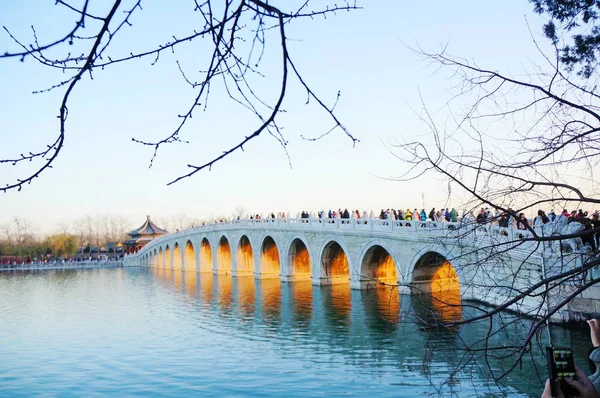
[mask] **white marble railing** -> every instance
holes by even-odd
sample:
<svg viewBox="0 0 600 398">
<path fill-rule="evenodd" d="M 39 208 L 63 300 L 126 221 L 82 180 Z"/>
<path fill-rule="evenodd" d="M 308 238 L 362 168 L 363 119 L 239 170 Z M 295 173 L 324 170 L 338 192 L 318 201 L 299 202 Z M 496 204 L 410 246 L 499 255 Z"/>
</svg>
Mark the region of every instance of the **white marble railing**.
<svg viewBox="0 0 600 398">
<path fill-rule="evenodd" d="M 247 229 L 258 228 L 313 229 L 336 230 L 349 230 L 373 232 L 383 232 L 410 233 L 421 232 L 425 234 L 433 230 L 444 231 L 448 231 L 455 230 L 462 225 L 458 222 L 440 222 L 409 220 L 392 220 L 372 218 L 363 219 L 321 218 L 264 218 L 262 219 L 243 219 L 212 223 L 169 234 L 170 238 L 187 235 L 191 232 L 199 232 L 205 230 L 219 230 L 249 228 Z"/>
<path fill-rule="evenodd" d="M 148 246 L 155 246 L 163 242 L 204 232 L 246 229 L 287 229 L 310 230 L 353 231 L 361 233 L 381 233 L 392 234 L 400 236 L 449 237 L 479 241 L 483 244 L 498 242 L 519 242 L 534 237 L 530 230 L 521 230 L 514 228 L 501 227 L 495 224 L 481 224 L 473 222 L 459 222 L 404 220 L 394 220 L 374 218 L 359 219 L 325 218 L 264 218 L 262 219 L 242 219 L 211 223 L 176 232 L 153 240 Z M 537 250 L 543 250 L 539 242 L 531 241 L 519 245 L 519 249 L 526 251 Z M 541 227 L 537 227 L 533 230 L 540 236 L 544 235 Z"/>
</svg>

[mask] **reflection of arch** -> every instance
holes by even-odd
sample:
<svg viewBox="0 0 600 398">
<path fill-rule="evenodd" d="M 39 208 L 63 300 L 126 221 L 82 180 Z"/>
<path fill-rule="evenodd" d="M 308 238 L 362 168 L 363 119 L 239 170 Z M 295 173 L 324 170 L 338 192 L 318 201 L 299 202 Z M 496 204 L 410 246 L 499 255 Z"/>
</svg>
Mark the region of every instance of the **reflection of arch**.
<svg viewBox="0 0 600 398">
<path fill-rule="evenodd" d="M 443 326 L 448 323 L 462 320 L 462 315 L 461 298 L 459 290 L 446 290 L 448 291 L 433 292 L 430 294 L 417 294 L 411 295 L 409 299 L 411 302 L 410 306 L 414 309 L 416 315 L 417 323 L 422 326 L 428 328 Z M 445 326 L 442 330 L 446 330 Z"/>
<path fill-rule="evenodd" d="M 308 249 L 308 245 L 300 238 L 298 237 L 293 239 L 291 243 L 288 245 L 287 266 L 287 275 L 290 280 L 298 281 L 311 279 L 311 257 Z"/>
<path fill-rule="evenodd" d="M 387 321 L 388 325 L 396 325 L 399 323 L 401 298 L 399 291 L 396 287 L 391 287 L 387 286 L 376 290 L 377 302 L 377 313 L 380 319 Z"/>
<path fill-rule="evenodd" d="M 360 262 L 360 278 L 368 281 L 381 282 L 390 285 L 396 285 L 398 282 L 398 276 L 396 264 L 389 250 L 379 244 L 374 244 L 365 251 Z"/>
<path fill-rule="evenodd" d="M 207 274 L 209 275 L 204 275 L 200 277 L 200 291 L 202 302 L 208 304 L 212 302 L 214 296 L 213 285 L 213 278 L 212 274 Z"/>
<path fill-rule="evenodd" d="M 221 236 L 218 244 L 217 259 L 217 273 L 231 273 L 232 269 L 232 259 L 231 250 L 230 246 L 229 241 L 225 236 Z"/>
<path fill-rule="evenodd" d="M 236 275 L 239 276 L 252 275 L 254 270 L 254 260 L 253 251 L 251 243 L 249 239 L 245 234 L 240 239 L 236 255 Z"/>
<path fill-rule="evenodd" d="M 429 251 L 422 255 L 415 264 L 412 273 L 411 286 L 411 290 L 413 294 L 423 295 L 422 304 L 431 314 L 436 320 L 449 321 L 456 320 L 461 318 L 461 307 L 460 284 L 459 277 L 453 265 L 442 255 L 433 251 Z"/>
<path fill-rule="evenodd" d="M 307 325 L 310 321 L 312 317 L 313 305 L 313 287 L 311 281 L 302 281 L 293 284 L 290 288 L 292 293 L 293 311 L 293 319 L 303 325 Z"/>
<path fill-rule="evenodd" d="M 349 326 L 351 322 L 351 291 L 349 287 L 338 283 L 327 287 L 322 290 L 323 294 L 323 303 L 327 321 L 338 331 L 345 331 L 347 326 Z M 344 328 L 339 329 L 340 325 Z"/>
<path fill-rule="evenodd" d="M 233 302 L 233 281 L 231 275 L 221 275 L 216 279 L 217 285 L 218 299 L 221 311 L 229 312 L 232 308 Z"/>
<path fill-rule="evenodd" d="M 264 279 L 273 278 L 279 278 L 280 272 L 280 266 L 279 251 L 275 242 L 273 238 L 266 235 L 261 246 L 260 261 L 260 278 L 266 278 Z"/>
<path fill-rule="evenodd" d="M 280 321 L 281 303 L 281 281 L 274 279 L 260 281 L 260 288 L 263 316 L 263 320 L 269 323 L 269 321 L 278 322 Z"/>
<path fill-rule="evenodd" d="M 173 269 L 177 270 L 181 270 L 182 269 L 181 258 L 181 251 L 180 246 L 177 242 L 174 244 L 173 253 Z"/>
<path fill-rule="evenodd" d="M 211 272 L 212 270 L 213 263 L 211 246 L 207 238 L 203 238 L 200 245 L 200 266 L 199 268 L 200 272 Z"/>
<path fill-rule="evenodd" d="M 325 246 L 322 252 L 320 260 L 321 262 L 321 274 L 322 284 L 326 284 L 349 283 L 349 262 L 346 253 L 340 244 L 334 240 L 330 240 Z"/>
<path fill-rule="evenodd" d="M 195 250 L 193 245 L 191 241 L 189 240 L 188 240 L 185 245 L 184 252 L 184 262 L 183 267 L 185 271 L 195 271 L 196 269 Z"/>
<path fill-rule="evenodd" d="M 238 298 L 237 299 L 239 306 L 239 310 L 240 314 L 246 316 L 254 313 L 255 305 L 255 282 L 254 278 L 250 277 L 242 277 L 236 278 Z"/>
<path fill-rule="evenodd" d="M 172 263 L 172 259 L 171 250 L 168 244 L 167 243 L 165 250 L 165 267 L 171 269 L 173 265 Z"/>
</svg>

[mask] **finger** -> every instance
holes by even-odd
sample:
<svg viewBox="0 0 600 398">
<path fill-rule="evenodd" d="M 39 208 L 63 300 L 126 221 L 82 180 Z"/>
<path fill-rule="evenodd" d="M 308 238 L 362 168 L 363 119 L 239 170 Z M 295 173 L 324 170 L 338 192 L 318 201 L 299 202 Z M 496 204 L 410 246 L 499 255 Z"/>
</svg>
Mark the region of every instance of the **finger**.
<svg viewBox="0 0 600 398">
<path fill-rule="evenodd" d="M 583 386 L 589 387 L 593 387 L 593 384 L 586 375 L 584 371 L 576 365 L 575 366 L 575 370 L 577 381 L 578 382 Z"/>
<path fill-rule="evenodd" d="M 589 389 L 589 388 L 577 380 L 569 378 L 565 378 L 564 380 L 581 394 L 582 394 L 586 393 Z"/>
<path fill-rule="evenodd" d="M 545 385 L 545 387 L 541 396 L 541 398 L 553 398 L 552 393 L 552 384 L 550 380 L 551 379 L 547 379 Z M 560 387 L 556 386 L 556 382 L 554 388 L 554 389 L 558 395 L 555 397 L 559 398 L 563 398 L 562 390 L 561 392 Z"/>
<path fill-rule="evenodd" d="M 560 386 L 560 383 L 557 381 L 553 381 L 555 382 L 552 382 L 553 389 L 556 395 L 552 396 L 554 398 L 565 398 L 564 394 Z M 551 389 L 549 395 L 551 396 Z"/>
</svg>

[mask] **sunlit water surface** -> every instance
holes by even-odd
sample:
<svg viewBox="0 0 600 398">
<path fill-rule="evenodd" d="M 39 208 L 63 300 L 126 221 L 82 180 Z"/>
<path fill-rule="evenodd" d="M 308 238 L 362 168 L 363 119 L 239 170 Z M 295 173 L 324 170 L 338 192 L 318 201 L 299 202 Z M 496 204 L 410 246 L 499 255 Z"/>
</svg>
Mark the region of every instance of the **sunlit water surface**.
<svg viewBox="0 0 600 398">
<path fill-rule="evenodd" d="M 540 381 L 525 370 L 517 370 L 500 390 L 487 377 L 482 364 L 472 363 L 450 378 L 461 353 L 452 351 L 454 333 L 428 333 L 411 321 L 399 322 L 411 298 L 384 291 L 351 291 L 348 286 L 320 287 L 305 283 L 286 284 L 277 281 L 144 269 L 106 269 L 95 270 L 0 273 L 0 396 L 232 396 L 401 396 L 524 396 L 540 394 Z M 464 329 L 460 334 L 477 332 Z"/>
</svg>

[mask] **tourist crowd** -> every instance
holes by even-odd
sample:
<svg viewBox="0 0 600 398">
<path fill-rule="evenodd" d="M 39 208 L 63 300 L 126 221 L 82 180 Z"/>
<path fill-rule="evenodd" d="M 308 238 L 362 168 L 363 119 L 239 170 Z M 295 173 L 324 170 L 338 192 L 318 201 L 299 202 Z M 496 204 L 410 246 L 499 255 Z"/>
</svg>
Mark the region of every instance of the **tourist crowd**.
<svg viewBox="0 0 600 398">
<path fill-rule="evenodd" d="M 339 208 L 338 210 L 324 210 L 313 213 L 304 210 L 298 215 L 303 219 L 315 218 L 324 219 L 342 219 L 342 224 L 344 219 L 374 219 L 389 220 L 445 222 L 458 222 L 497 225 L 501 227 L 525 230 L 531 227 L 541 227 L 545 224 L 557 222 L 563 216 L 565 224 L 572 222 L 578 222 L 582 224 L 585 230 L 596 230 L 595 232 L 582 236 L 583 243 L 588 244 L 594 249 L 600 246 L 600 220 L 598 210 L 591 215 L 582 209 L 570 211 L 565 209 L 558 214 L 552 209 L 547 213 L 543 210 L 539 209 L 535 218 L 529 220 L 523 212 L 517 213 L 511 209 L 504 211 L 497 209 L 493 211 L 488 208 L 481 208 L 476 215 L 473 211 L 465 212 L 461 217 L 455 208 L 444 208 L 437 210 L 433 208 L 428 212 L 424 209 L 390 209 L 381 209 L 377 217 L 373 211 L 348 210 Z M 272 212 L 265 216 L 258 214 L 248 216 L 250 220 L 271 219 L 289 219 L 291 214 L 283 212 Z M 227 219 L 216 219 L 215 223 L 227 222 Z"/>
</svg>

